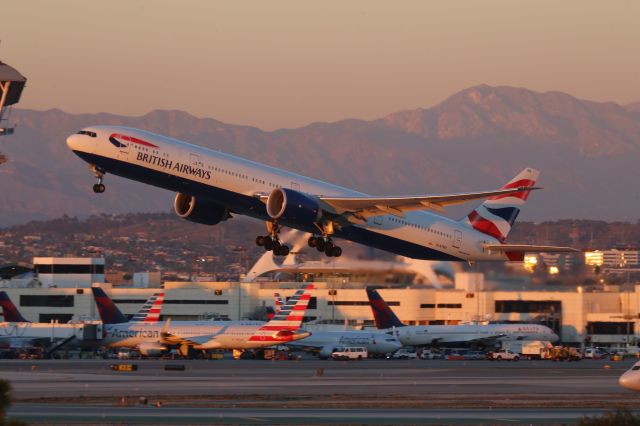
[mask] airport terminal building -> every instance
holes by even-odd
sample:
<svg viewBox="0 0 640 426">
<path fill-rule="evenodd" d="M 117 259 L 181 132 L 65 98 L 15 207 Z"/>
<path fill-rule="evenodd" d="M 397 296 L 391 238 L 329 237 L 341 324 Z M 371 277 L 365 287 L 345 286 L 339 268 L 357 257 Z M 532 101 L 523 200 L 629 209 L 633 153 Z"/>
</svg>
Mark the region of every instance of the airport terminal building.
<svg viewBox="0 0 640 426">
<path fill-rule="evenodd" d="M 373 317 L 364 288 L 368 285 L 375 287 L 405 324 L 455 324 L 474 321 L 509 322 L 531 322 L 547 325 L 559 334 L 563 342 L 574 345 L 588 344 L 617 346 L 637 343 L 640 326 L 640 286 L 612 287 L 596 291 L 580 287 L 532 290 L 490 290 L 485 288 L 483 275 L 479 273 L 457 272 L 453 288 L 436 288 L 427 286 L 388 284 L 366 284 L 335 280 L 331 282 L 315 282 L 306 320 L 328 327 L 374 327 Z M 263 319 L 266 306 L 274 306 L 274 293 L 278 292 L 285 297 L 291 296 L 300 283 L 267 281 L 247 282 L 166 282 L 156 287 L 115 287 L 110 284 L 95 281 L 96 277 L 103 277 L 100 262 L 84 261 L 85 277 L 74 274 L 72 284 L 46 286 L 30 278 L 3 281 L 10 297 L 28 320 L 43 322 L 98 319 L 98 313 L 89 288 L 93 285 L 103 286 L 125 314 L 134 314 L 154 292 L 165 291 L 165 300 L 162 315 L 177 320 L 188 320 L 208 318 L 227 319 Z M 41 259 L 40 264 L 47 263 L 47 271 L 56 271 L 53 258 Z"/>
</svg>

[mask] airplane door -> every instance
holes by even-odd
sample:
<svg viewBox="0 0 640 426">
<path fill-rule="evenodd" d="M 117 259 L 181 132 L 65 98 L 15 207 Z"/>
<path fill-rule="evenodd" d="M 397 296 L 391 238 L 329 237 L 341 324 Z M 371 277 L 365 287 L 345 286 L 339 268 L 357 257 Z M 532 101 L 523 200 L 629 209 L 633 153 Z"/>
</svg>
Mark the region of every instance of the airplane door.
<svg viewBox="0 0 640 426">
<path fill-rule="evenodd" d="M 196 154 L 191 153 L 190 156 L 190 166 L 197 169 L 200 163 L 200 159 L 198 155 Z"/>
<path fill-rule="evenodd" d="M 454 233 L 453 247 L 456 248 L 460 248 L 462 239 L 462 232 L 458 230 L 455 230 Z"/>
<path fill-rule="evenodd" d="M 126 141 L 123 140 L 120 145 L 119 149 L 118 147 L 118 152 L 117 159 L 127 161 L 129 157 L 129 153 L 130 147 L 129 148 L 130 142 Z"/>
</svg>

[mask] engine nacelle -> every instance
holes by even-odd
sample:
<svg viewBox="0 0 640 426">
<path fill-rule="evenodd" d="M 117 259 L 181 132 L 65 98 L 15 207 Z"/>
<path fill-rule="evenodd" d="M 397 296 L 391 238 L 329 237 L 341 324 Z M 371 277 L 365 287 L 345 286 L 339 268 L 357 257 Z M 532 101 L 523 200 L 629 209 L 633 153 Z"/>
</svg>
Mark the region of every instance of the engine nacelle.
<svg viewBox="0 0 640 426">
<path fill-rule="evenodd" d="M 167 347 L 159 343 L 151 342 L 143 342 L 138 345 L 138 350 L 142 356 L 160 356 L 167 351 Z"/>
<path fill-rule="evenodd" d="M 318 357 L 321 359 L 326 359 L 331 358 L 332 352 L 336 349 L 334 345 L 327 345 L 329 346 L 324 346 L 320 349 L 318 353 Z"/>
<path fill-rule="evenodd" d="M 197 198 L 189 194 L 177 193 L 174 202 L 174 210 L 179 217 L 196 223 L 210 225 L 215 225 L 231 217 L 229 210 L 225 207 L 220 205 L 209 199 L 205 198 Z"/>
<path fill-rule="evenodd" d="M 283 188 L 277 188 L 272 191 L 267 200 L 266 210 L 269 216 L 273 219 L 282 219 L 299 223 L 312 224 L 318 222 L 322 215 L 322 211 L 320 207 L 319 202 L 315 197 L 291 189 Z"/>
</svg>

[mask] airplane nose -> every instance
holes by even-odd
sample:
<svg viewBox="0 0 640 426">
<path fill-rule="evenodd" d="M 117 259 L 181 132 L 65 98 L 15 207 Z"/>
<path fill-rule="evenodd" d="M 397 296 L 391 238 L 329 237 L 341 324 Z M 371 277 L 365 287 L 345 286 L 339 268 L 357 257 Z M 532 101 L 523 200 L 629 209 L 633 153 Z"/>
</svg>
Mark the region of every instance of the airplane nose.
<svg viewBox="0 0 640 426">
<path fill-rule="evenodd" d="M 78 149 L 80 144 L 79 137 L 79 135 L 75 134 L 71 134 L 66 140 L 67 145 L 70 149 L 74 151 Z"/>
<path fill-rule="evenodd" d="M 639 390 L 640 388 L 640 383 L 634 383 L 638 380 L 634 381 L 633 379 L 633 375 L 631 375 L 627 372 L 622 375 L 619 379 L 619 384 L 623 387 L 632 390 Z"/>
</svg>

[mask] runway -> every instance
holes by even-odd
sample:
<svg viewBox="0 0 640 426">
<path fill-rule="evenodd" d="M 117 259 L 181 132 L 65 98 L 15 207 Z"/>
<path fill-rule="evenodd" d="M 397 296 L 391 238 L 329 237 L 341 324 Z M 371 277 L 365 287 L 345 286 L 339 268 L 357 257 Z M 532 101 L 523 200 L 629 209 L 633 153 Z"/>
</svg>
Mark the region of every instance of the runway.
<svg viewBox="0 0 640 426">
<path fill-rule="evenodd" d="M 117 423 L 138 424 L 150 423 L 183 424 L 175 420 L 188 418 L 190 424 L 233 423 L 266 423 L 320 424 L 325 423 L 415 424 L 488 423 L 532 423 L 575 422 L 583 415 L 617 407 L 636 408 L 640 405 L 640 395 L 618 386 L 618 377 L 632 365 L 634 360 L 618 362 L 585 360 L 574 363 L 542 361 L 499 362 L 481 361 L 368 360 L 347 362 L 324 361 L 309 358 L 298 361 L 256 361 L 252 360 L 168 361 L 153 360 L 127 361 L 138 365 L 138 372 L 113 372 L 108 366 L 122 361 L 86 360 L 1 361 L 0 376 L 11 381 L 16 402 L 10 413 L 34 424 L 47 420 L 62 424 L 75 422 L 75 416 L 105 424 Z M 161 401 L 163 408 L 139 406 L 140 396 L 148 398 L 150 404 Z M 166 364 L 183 364 L 186 371 L 164 371 Z"/>
</svg>

